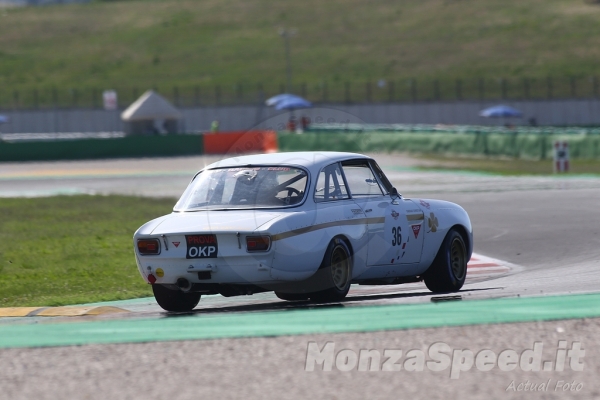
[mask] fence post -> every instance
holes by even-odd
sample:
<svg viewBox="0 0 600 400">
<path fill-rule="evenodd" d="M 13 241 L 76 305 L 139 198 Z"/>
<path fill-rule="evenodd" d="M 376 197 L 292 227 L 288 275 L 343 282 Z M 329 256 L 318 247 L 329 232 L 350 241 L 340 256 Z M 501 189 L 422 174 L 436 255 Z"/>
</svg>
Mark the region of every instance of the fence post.
<svg viewBox="0 0 600 400">
<path fill-rule="evenodd" d="M 18 90 L 14 90 L 13 93 L 13 107 L 14 109 L 18 109 L 19 107 L 19 102 L 20 94 Z"/>
<path fill-rule="evenodd" d="M 243 102 L 243 93 L 242 84 L 240 83 L 239 82 L 236 86 L 236 95 L 238 104 L 242 104 Z"/>
<path fill-rule="evenodd" d="M 546 137 L 546 133 L 543 129 L 540 133 L 540 147 L 541 145 L 540 152 L 540 158 L 541 160 L 545 160 L 546 158 L 546 144 L 547 142 Z"/>
<path fill-rule="evenodd" d="M 200 105 L 200 89 L 198 85 L 197 84 L 194 88 L 194 106 L 197 107 Z"/>
<path fill-rule="evenodd" d="M 485 94 L 485 83 L 483 78 L 480 78 L 478 84 L 479 99 L 482 100 L 484 100 Z"/>
<path fill-rule="evenodd" d="M 58 108 L 58 95 L 57 90 L 54 86 L 52 89 L 52 96 L 53 106 L 54 108 Z"/>
<path fill-rule="evenodd" d="M 97 107 L 98 109 L 98 92 L 97 88 L 93 88 L 92 91 L 92 108 L 96 109 Z"/>
<path fill-rule="evenodd" d="M 174 86 L 173 89 L 173 102 L 176 107 L 180 106 L 179 105 L 179 91 L 177 86 Z"/>
<path fill-rule="evenodd" d="M 258 96 L 259 94 L 259 100 L 263 100 L 262 99 L 264 93 L 263 84 L 261 83 L 260 82 L 257 86 Z"/>
<path fill-rule="evenodd" d="M 529 82 L 528 78 L 523 78 L 523 95 L 524 99 L 530 99 L 530 91 Z"/>
<path fill-rule="evenodd" d="M 350 82 L 345 82 L 344 87 L 344 91 L 345 101 L 346 103 L 350 103 L 351 101 L 350 86 Z"/>
</svg>

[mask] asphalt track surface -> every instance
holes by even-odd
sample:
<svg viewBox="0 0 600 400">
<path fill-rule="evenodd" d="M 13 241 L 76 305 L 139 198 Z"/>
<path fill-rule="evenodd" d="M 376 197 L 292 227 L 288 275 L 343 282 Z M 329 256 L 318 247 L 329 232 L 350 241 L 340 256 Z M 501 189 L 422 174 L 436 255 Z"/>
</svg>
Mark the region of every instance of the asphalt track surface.
<svg viewBox="0 0 600 400">
<path fill-rule="evenodd" d="M 366 333 L 310 333 L 269 337 L 175 341 L 121 344 L 95 344 L 79 346 L 40 348 L 16 348 L 0 350 L 0 398 L 117 398 L 194 398 L 208 396 L 219 398 L 401 398 L 410 396 L 420 398 L 600 398 L 598 355 L 600 319 L 569 319 L 583 316 L 574 313 L 555 314 L 559 321 L 530 322 L 417 329 L 400 328 Z M 423 162 L 398 155 L 374 155 L 400 192 L 407 197 L 439 198 L 459 203 L 469 212 L 474 226 L 476 252 L 498 260 L 512 269 L 506 273 L 470 279 L 460 294 L 463 300 L 529 297 L 535 298 L 567 294 L 597 293 L 600 286 L 600 177 L 500 177 L 481 174 L 426 172 L 414 169 Z M 528 372 L 519 367 L 511 371 L 481 371 L 474 368 L 451 380 L 447 372 L 417 371 L 342 371 L 334 366 L 333 371 L 304 371 L 309 342 L 316 342 L 321 349 L 327 341 L 335 343 L 337 353 L 341 348 L 358 354 L 360 349 L 390 350 L 426 349 L 442 340 L 453 349 L 492 350 L 497 353 L 511 348 L 519 353 L 532 347 L 534 342 L 543 342 L 545 354 L 557 353 L 558 340 L 581 343 L 586 350 L 584 371 L 573 370 Z M 0 164 L 0 196 L 32 196 L 79 193 L 101 194 L 118 193 L 148 196 L 177 197 L 196 170 L 206 163 L 206 159 L 190 157 L 172 159 L 120 160 L 85 162 Z M 285 303 L 266 294 L 225 299 L 215 295 L 202 300 L 192 318 L 205 314 L 234 316 L 252 313 L 319 310 L 314 305 Z M 422 285 L 355 288 L 342 308 L 416 305 L 425 307 L 432 297 Z M 151 301 L 142 301 L 127 318 L 166 318 Z M 2 320 L 0 325 L 53 325 L 39 317 Z M 542 392 L 519 392 L 510 388 L 528 381 L 532 384 L 548 383 Z M 124 315 L 85 317 L 84 322 L 102 319 L 121 320 Z M 564 381 L 582 383 L 579 391 L 565 391 Z M 72 319 L 56 317 L 56 323 L 79 323 Z M 592 308 L 599 306 L 596 296 L 588 299 Z"/>
</svg>

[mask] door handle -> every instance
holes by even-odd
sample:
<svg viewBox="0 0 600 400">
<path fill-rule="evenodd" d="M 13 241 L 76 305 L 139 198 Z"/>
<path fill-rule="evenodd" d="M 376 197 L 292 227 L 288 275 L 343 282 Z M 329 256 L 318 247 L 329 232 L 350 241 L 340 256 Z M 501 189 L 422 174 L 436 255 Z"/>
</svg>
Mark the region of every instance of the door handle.
<svg viewBox="0 0 600 400">
<path fill-rule="evenodd" d="M 366 208 L 365 213 L 372 212 L 372 209 L 367 209 Z"/>
</svg>

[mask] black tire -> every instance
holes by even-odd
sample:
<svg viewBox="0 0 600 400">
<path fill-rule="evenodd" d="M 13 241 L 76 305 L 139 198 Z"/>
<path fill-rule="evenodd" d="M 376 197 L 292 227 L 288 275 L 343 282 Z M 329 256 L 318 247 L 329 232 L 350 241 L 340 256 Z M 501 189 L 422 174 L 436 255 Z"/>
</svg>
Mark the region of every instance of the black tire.
<svg viewBox="0 0 600 400">
<path fill-rule="evenodd" d="M 194 309 L 200 301 L 201 295 L 200 293 L 190 292 L 186 293 L 176 289 L 173 290 L 159 284 L 153 284 L 152 287 L 155 298 L 160 307 L 167 311 L 190 311 Z"/>
<path fill-rule="evenodd" d="M 275 292 L 275 294 L 279 299 L 289 301 L 295 301 L 308 300 L 309 298 L 309 294 L 307 293 L 289 293 Z"/>
<path fill-rule="evenodd" d="M 424 281 L 428 289 L 435 293 L 452 292 L 460 290 L 465 281 L 467 270 L 467 252 L 464 239 L 458 231 L 451 229 L 444 239 L 434 261 L 424 276 Z"/>
<path fill-rule="evenodd" d="M 327 288 L 310 294 L 311 300 L 319 302 L 328 302 L 339 301 L 345 298 L 350 288 L 352 277 L 352 260 L 351 253 L 346 243 L 341 238 L 334 238 L 330 243 L 327 249 L 323 260 L 318 272 L 318 276 L 321 281 L 319 286 L 323 286 Z"/>
</svg>

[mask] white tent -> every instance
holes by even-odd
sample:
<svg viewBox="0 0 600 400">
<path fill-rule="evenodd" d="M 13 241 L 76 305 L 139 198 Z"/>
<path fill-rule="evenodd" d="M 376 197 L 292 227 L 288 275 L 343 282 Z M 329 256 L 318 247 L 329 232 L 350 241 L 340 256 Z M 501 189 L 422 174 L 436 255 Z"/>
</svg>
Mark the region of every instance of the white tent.
<svg viewBox="0 0 600 400">
<path fill-rule="evenodd" d="M 161 96 L 152 90 L 148 90 L 125 110 L 122 112 L 121 117 L 123 121 L 135 121 L 161 119 L 181 119 L 181 114 L 174 106 Z"/>
<path fill-rule="evenodd" d="M 160 134 L 173 133 L 177 132 L 177 120 L 181 119 L 182 115 L 174 106 L 156 92 L 148 90 L 125 110 L 121 114 L 121 119 L 126 122 L 128 134 Z"/>
</svg>

